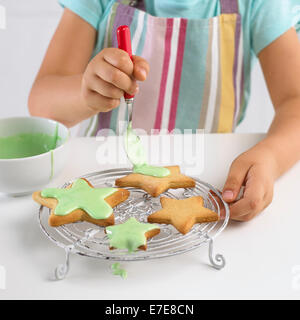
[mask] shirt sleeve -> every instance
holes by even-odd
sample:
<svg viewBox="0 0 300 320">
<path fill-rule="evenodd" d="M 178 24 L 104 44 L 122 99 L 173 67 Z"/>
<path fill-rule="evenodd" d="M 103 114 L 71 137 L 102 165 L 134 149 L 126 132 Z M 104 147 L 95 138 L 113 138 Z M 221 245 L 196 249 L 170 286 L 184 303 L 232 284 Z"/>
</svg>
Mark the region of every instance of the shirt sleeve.
<svg viewBox="0 0 300 320">
<path fill-rule="evenodd" d="M 251 39 L 252 47 L 256 55 L 262 50 L 282 35 L 291 28 L 294 27 L 300 31 L 300 5 L 299 0 L 253 0 L 253 3 L 251 13 Z"/>
<path fill-rule="evenodd" d="M 69 9 L 86 21 L 90 24 L 97 30 L 98 28 L 99 23 L 103 13 L 103 5 L 101 0 L 58 0 L 59 4 L 64 8 L 68 8 Z"/>
<path fill-rule="evenodd" d="M 293 9 L 292 7 L 293 19 L 293 23 L 295 24 L 296 32 L 297 30 L 299 37 L 300 35 L 300 1 L 298 0 L 293 0 L 294 2 Z"/>
</svg>

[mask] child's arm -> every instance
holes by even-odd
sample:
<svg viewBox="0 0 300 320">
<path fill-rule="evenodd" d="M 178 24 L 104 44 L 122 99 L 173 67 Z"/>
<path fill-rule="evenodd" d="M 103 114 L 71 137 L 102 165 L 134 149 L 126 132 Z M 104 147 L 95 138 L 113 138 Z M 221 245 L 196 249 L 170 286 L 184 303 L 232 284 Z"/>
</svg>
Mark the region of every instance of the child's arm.
<svg viewBox="0 0 300 320">
<path fill-rule="evenodd" d="M 230 208 L 232 218 L 236 220 L 246 221 L 251 219 L 269 205 L 272 199 L 273 193 L 273 186 L 276 179 L 294 165 L 300 158 L 300 44 L 295 29 L 291 29 L 261 52 L 259 56 L 260 61 L 268 87 L 275 110 L 275 116 L 266 138 L 248 151 L 239 156 L 232 164 L 227 180 L 223 189 L 223 197 L 226 201 L 231 202 Z M 234 202 L 239 192 L 242 185 L 245 185 L 244 195 L 241 200 Z"/>
<path fill-rule="evenodd" d="M 97 33 L 93 27 L 70 10 L 65 9 L 63 16 L 52 39 L 41 67 L 31 91 L 28 102 L 29 110 L 31 115 L 55 119 L 70 127 L 100 112 L 106 112 L 118 106 L 125 91 L 131 94 L 135 93 L 137 89 L 136 80 L 142 81 L 146 79 L 149 69 L 147 62 L 142 58 L 134 56 L 132 62 L 127 53 L 116 48 L 104 49 L 90 61 L 95 44 Z"/>
</svg>

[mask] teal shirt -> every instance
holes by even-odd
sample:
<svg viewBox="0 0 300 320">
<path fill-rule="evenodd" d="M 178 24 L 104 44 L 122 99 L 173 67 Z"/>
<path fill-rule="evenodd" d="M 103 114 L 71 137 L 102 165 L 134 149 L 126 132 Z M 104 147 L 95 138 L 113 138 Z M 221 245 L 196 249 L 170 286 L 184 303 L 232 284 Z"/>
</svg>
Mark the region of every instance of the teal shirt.
<svg viewBox="0 0 300 320">
<path fill-rule="evenodd" d="M 245 45 L 245 52 L 253 50 L 256 55 L 264 48 L 293 26 L 300 32 L 300 4 L 299 0 L 239 0 L 239 10 L 242 17 L 244 35 L 250 37 L 251 41 L 244 41 Z M 220 0 L 145 0 L 147 12 L 155 16 L 168 17 L 181 17 L 191 19 L 195 19 L 210 18 L 221 13 Z M 105 19 L 114 0 L 59 0 L 61 5 L 68 8 L 77 14 L 93 26 L 97 30 L 101 20 Z"/>
<path fill-rule="evenodd" d="M 242 18 L 244 54 L 244 60 L 245 76 L 245 91 L 242 120 L 245 114 L 246 107 L 249 99 L 250 87 L 250 76 L 252 68 L 258 54 L 266 47 L 294 26 L 300 35 L 300 4 L 299 0 L 238 0 L 240 13 Z M 154 16 L 167 17 L 179 17 L 191 19 L 205 19 L 221 14 L 220 0 L 145 0 L 146 11 Z M 100 47 L 103 42 L 104 34 L 105 30 L 99 30 L 99 26 L 107 17 L 110 9 L 115 0 L 59 0 L 61 5 L 68 8 L 92 25 L 98 32 L 98 39 L 94 54 L 97 54 L 102 48 Z"/>
</svg>

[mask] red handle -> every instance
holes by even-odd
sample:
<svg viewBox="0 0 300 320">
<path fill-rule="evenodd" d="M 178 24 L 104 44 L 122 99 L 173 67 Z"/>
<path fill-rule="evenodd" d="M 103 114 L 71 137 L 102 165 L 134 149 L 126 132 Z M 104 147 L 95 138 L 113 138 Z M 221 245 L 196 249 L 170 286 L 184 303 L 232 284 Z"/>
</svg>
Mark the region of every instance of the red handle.
<svg viewBox="0 0 300 320">
<path fill-rule="evenodd" d="M 117 34 L 118 48 L 127 52 L 132 60 L 132 56 L 131 37 L 130 30 L 128 26 L 126 25 L 121 25 L 117 30 Z M 135 96 L 134 95 L 130 95 L 126 93 L 124 95 L 125 100 L 126 99 L 131 99 Z"/>
</svg>

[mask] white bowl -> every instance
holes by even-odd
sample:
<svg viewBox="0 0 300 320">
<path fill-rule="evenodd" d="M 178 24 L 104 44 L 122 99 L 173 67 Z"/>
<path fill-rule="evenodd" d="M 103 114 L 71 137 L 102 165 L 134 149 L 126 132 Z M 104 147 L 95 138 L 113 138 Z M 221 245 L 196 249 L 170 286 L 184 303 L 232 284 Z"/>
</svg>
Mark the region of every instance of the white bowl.
<svg viewBox="0 0 300 320">
<path fill-rule="evenodd" d="M 70 134 L 69 129 L 62 124 L 52 120 L 35 117 L 18 117 L 14 118 L 0 119 L 0 137 L 5 137 L 12 136 L 24 133 L 42 133 L 52 135 L 57 131 L 58 135 L 61 139 L 58 141 L 58 145 L 54 150 L 38 155 L 30 157 L 13 159 L 0 159 L 0 194 L 12 196 L 18 196 L 27 194 L 40 189 L 47 184 L 61 172 L 67 160 L 67 149 L 66 144 L 69 139 Z"/>
</svg>

